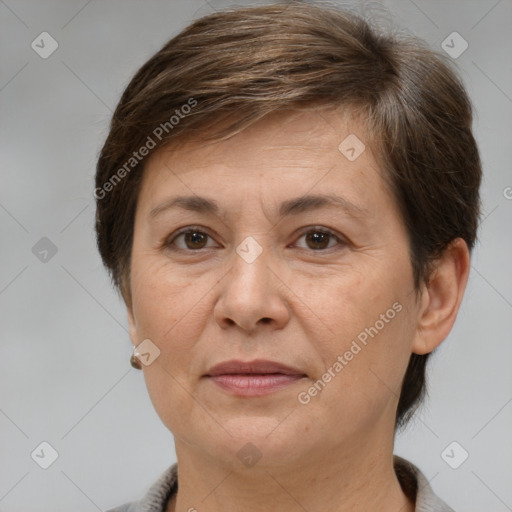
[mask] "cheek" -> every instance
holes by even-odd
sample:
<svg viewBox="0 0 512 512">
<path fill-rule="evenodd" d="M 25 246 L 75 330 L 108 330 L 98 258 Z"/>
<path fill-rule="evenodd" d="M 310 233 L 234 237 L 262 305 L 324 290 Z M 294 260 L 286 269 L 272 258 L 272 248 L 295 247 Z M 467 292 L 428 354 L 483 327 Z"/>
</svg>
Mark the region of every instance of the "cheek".
<svg viewBox="0 0 512 512">
<path fill-rule="evenodd" d="M 132 285 L 133 307 L 139 341 L 148 338 L 156 344 L 160 351 L 158 358 L 150 365 L 143 368 L 147 390 L 154 407 L 161 420 L 171 432 L 179 432 L 187 428 L 187 419 L 195 406 L 188 388 L 191 370 L 199 357 L 195 344 L 203 328 L 202 322 L 205 316 L 205 295 L 211 286 L 202 286 L 200 282 L 188 279 L 175 272 L 171 273 L 167 267 L 159 262 L 153 263 L 146 261 L 146 267 L 137 269 L 135 260 Z"/>
<path fill-rule="evenodd" d="M 315 350 L 324 366 L 305 390 L 304 400 L 320 414 L 326 407 L 331 411 L 330 418 L 336 423 L 340 421 L 343 425 L 348 413 L 355 421 L 350 424 L 373 424 L 386 407 L 398 399 L 401 383 L 411 352 L 411 346 L 414 333 L 414 310 L 411 300 L 410 288 L 412 282 L 407 272 L 400 273 L 386 270 L 383 265 L 376 265 L 361 272 L 346 272 L 343 276 L 333 280 L 321 293 L 310 294 L 311 308 L 319 312 L 319 323 L 328 325 L 329 336 L 316 338 Z M 398 268 L 408 269 L 406 262 Z"/>
<path fill-rule="evenodd" d="M 201 295 L 205 295 L 201 285 L 201 280 L 195 280 L 188 278 L 181 273 L 172 270 L 167 262 L 160 256 L 147 255 L 134 251 L 131 280 L 132 284 L 133 309 L 139 337 L 144 336 L 161 343 L 165 340 L 177 337 L 176 331 L 180 330 L 180 323 L 186 323 L 188 316 L 194 314 L 194 307 L 200 303 Z"/>
<path fill-rule="evenodd" d="M 164 263 L 147 256 L 142 258 L 134 258 L 132 264 L 132 291 L 133 311 L 136 327 L 136 334 L 139 342 L 147 338 L 157 345 L 160 351 L 158 362 L 173 374 L 188 367 L 185 363 L 189 355 L 191 342 L 197 334 L 194 330 L 195 326 L 201 325 L 194 321 L 201 309 L 201 297 L 204 293 L 200 284 L 187 279 L 175 272 L 171 273 Z"/>
</svg>

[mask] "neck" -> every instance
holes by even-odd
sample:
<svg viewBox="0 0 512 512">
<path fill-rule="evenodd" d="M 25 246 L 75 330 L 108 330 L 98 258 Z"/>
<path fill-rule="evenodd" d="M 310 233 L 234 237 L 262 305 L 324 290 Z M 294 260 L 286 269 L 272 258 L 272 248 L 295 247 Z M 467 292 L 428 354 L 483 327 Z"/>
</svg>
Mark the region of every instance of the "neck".
<svg viewBox="0 0 512 512">
<path fill-rule="evenodd" d="M 344 452 L 330 448 L 323 453 L 316 450 L 315 455 L 303 461 L 283 462 L 264 462 L 263 458 L 252 467 L 245 467 L 205 456 L 204 452 L 196 452 L 176 441 L 179 477 L 179 491 L 169 503 L 166 512 L 233 512 L 237 511 L 258 512 L 270 510 L 277 512 L 303 511 L 342 512 L 362 512 L 367 510 L 414 512 L 414 503 L 408 499 L 402 490 L 393 468 L 393 447 L 370 449 L 371 442 Z"/>
</svg>

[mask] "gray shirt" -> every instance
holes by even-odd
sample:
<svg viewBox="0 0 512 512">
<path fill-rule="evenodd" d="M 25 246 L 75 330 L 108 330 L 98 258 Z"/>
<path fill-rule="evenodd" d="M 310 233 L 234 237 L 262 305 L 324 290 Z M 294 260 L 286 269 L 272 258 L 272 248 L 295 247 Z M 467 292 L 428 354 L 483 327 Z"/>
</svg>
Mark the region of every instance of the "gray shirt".
<svg viewBox="0 0 512 512">
<path fill-rule="evenodd" d="M 394 454 L 394 466 L 395 472 L 405 494 L 415 502 L 415 512 L 455 512 L 447 504 L 435 495 L 427 479 L 417 467 L 408 461 Z M 177 462 L 165 470 L 159 478 L 150 488 L 145 496 L 139 501 L 127 503 L 106 512 L 165 512 L 168 501 L 177 491 L 178 486 L 177 469 Z"/>
</svg>

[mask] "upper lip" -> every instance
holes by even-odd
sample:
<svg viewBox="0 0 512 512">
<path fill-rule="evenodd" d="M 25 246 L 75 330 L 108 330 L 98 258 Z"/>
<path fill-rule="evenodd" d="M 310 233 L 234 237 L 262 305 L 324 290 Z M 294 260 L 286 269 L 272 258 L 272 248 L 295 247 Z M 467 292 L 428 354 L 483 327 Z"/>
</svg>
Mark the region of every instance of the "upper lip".
<svg viewBox="0 0 512 512">
<path fill-rule="evenodd" d="M 214 376 L 230 374 L 268 374 L 277 373 L 289 375 L 305 375 L 304 372 L 296 368 L 277 362 L 259 359 L 257 360 L 248 361 L 232 360 L 222 362 L 210 368 L 206 374 L 208 376 Z"/>
</svg>

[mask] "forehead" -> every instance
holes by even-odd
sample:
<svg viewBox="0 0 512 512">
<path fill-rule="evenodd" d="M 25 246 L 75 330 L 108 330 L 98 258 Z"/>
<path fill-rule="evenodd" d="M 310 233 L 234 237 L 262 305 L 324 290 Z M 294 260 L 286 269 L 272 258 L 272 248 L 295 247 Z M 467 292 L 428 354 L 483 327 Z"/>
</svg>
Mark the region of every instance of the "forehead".
<svg viewBox="0 0 512 512">
<path fill-rule="evenodd" d="M 160 150 L 160 152 L 193 151 L 188 155 L 188 159 L 207 161 L 209 158 L 214 159 L 221 155 L 225 158 L 227 153 L 242 161 L 254 157 L 259 151 L 269 153 L 274 157 L 292 158 L 297 154 L 301 159 L 309 157 L 318 159 L 318 154 L 332 154 L 349 134 L 357 135 L 361 142 L 369 149 L 369 137 L 367 128 L 362 115 L 357 115 L 352 108 L 339 106 L 337 109 L 317 108 L 306 111 L 279 111 L 268 114 L 228 139 L 220 141 L 205 141 L 200 134 L 195 138 L 189 135 L 179 138 Z M 227 121 L 207 128 L 214 132 L 225 127 Z M 260 159 L 265 156 L 260 154 Z"/>
<path fill-rule="evenodd" d="M 304 112 L 285 113 L 277 112 L 269 115 L 227 140 L 204 143 L 197 139 L 183 139 L 158 150 L 150 156 L 145 168 L 140 200 L 145 204 L 161 201 L 173 191 L 204 196 L 214 194 L 227 202 L 243 197 L 248 200 L 253 197 L 279 198 L 283 201 L 290 196 L 299 196 L 308 193 L 326 194 L 337 190 L 354 203 L 367 199 L 371 206 L 376 200 L 368 196 L 387 193 L 380 169 L 375 160 L 369 144 L 365 123 L 345 110 L 341 109 L 336 111 L 319 110 Z"/>
</svg>

